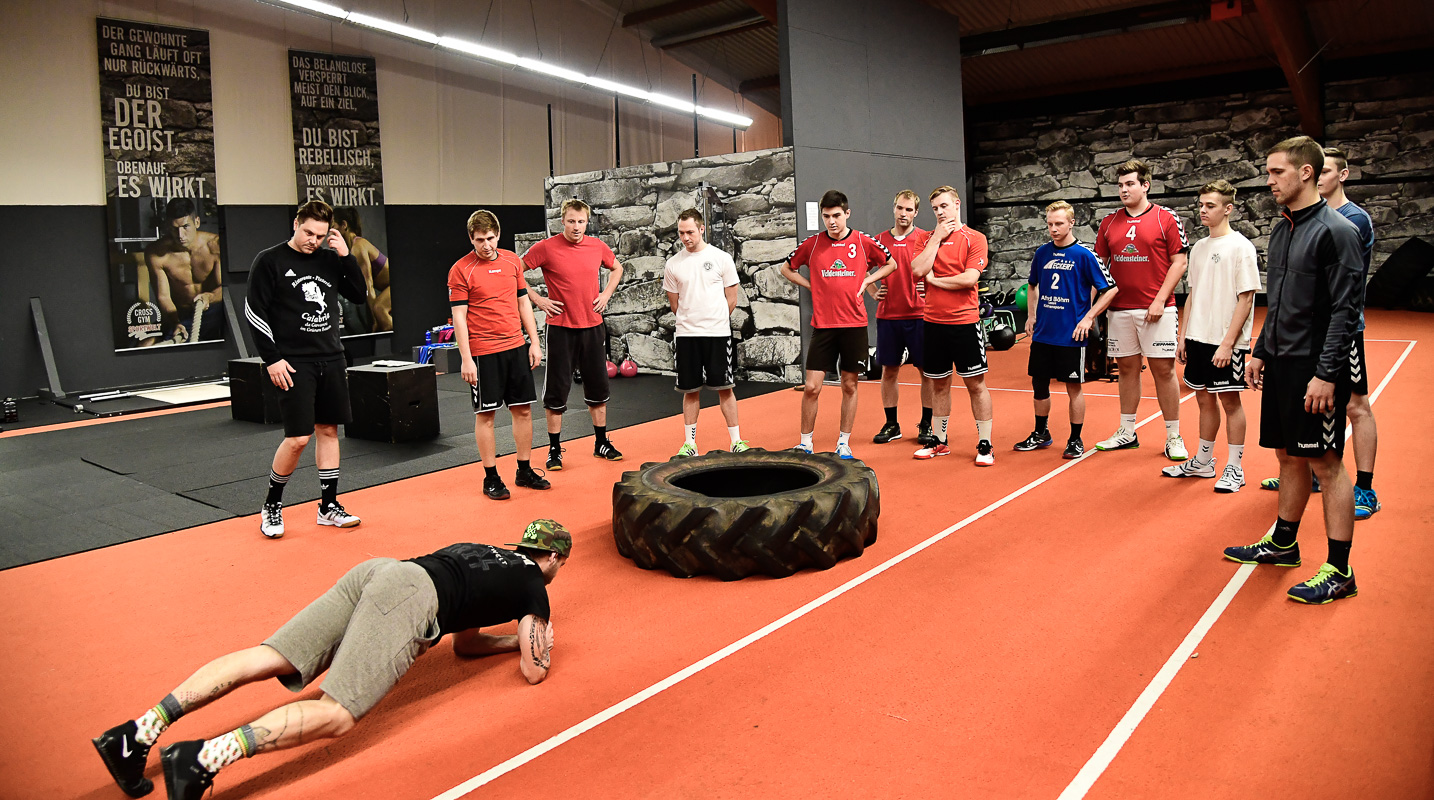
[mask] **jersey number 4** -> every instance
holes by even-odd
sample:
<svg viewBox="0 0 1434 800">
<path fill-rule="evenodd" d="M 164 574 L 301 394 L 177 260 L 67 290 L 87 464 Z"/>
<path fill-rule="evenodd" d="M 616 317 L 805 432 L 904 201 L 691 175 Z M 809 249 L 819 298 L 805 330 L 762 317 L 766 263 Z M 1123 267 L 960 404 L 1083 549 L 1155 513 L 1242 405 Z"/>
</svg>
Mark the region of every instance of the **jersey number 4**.
<svg viewBox="0 0 1434 800">
<path fill-rule="evenodd" d="M 1130 240 L 1135 240 L 1137 236 L 1137 231 L 1136 226 L 1132 225 L 1127 230 L 1126 238 Z"/>
</svg>

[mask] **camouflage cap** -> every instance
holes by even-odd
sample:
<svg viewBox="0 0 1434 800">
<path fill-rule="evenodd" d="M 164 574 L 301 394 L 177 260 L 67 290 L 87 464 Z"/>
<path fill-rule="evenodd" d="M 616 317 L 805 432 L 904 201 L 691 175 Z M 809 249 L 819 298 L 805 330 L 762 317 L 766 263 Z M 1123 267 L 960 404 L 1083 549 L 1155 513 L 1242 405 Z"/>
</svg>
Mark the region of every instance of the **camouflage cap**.
<svg viewBox="0 0 1434 800">
<path fill-rule="evenodd" d="M 524 530 L 521 541 L 517 543 L 510 543 L 509 546 L 551 551 L 565 557 L 569 555 L 572 545 L 572 538 L 569 532 L 562 524 L 550 519 L 541 519 L 531 522 Z"/>
</svg>

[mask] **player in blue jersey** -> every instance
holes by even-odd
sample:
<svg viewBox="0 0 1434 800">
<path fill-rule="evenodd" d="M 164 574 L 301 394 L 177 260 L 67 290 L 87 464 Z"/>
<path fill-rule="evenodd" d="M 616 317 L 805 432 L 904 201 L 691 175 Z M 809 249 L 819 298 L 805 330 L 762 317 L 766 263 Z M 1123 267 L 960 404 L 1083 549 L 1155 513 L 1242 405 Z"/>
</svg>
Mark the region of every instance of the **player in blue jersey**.
<svg viewBox="0 0 1434 800">
<path fill-rule="evenodd" d="M 1051 242 L 1038 248 L 1032 262 L 1027 299 L 1028 317 L 1025 330 L 1032 338 L 1028 369 L 1035 396 L 1035 430 L 1013 449 L 1029 451 L 1050 446 L 1054 442 L 1047 425 L 1051 407 L 1050 380 L 1064 381 L 1068 397 L 1071 432 L 1063 457 L 1072 460 L 1085 454 L 1081 434 L 1085 411 L 1082 389 L 1085 373 L 1085 343 L 1096 318 L 1107 309 L 1117 293 L 1115 282 L 1095 254 L 1076 240 L 1073 234 L 1074 213 L 1071 204 L 1059 200 L 1046 207 L 1046 220 Z"/>
</svg>

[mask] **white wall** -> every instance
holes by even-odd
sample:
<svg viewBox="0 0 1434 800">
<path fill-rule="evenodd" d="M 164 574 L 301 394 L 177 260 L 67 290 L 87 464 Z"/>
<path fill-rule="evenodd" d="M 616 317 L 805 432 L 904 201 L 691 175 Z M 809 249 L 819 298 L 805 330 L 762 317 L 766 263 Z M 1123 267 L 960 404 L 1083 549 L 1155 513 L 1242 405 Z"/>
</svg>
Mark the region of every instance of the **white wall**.
<svg viewBox="0 0 1434 800">
<path fill-rule="evenodd" d="M 612 98 L 578 86 L 506 69 L 250 0 L 47 0 L 40 2 L 0 1 L 0 103 L 6 122 L 0 126 L 0 205 L 100 205 L 104 203 L 95 27 L 96 15 L 210 30 L 218 199 L 223 205 L 291 204 L 296 200 L 287 62 L 288 48 L 370 55 L 377 59 L 386 202 L 393 204 L 541 204 L 548 167 L 546 104 L 552 103 L 556 173 L 563 174 L 614 167 Z M 466 0 L 334 0 L 347 8 L 399 20 L 406 4 L 411 25 L 488 44 L 573 69 L 683 97 L 690 96 L 692 71 L 615 24 L 613 15 L 579 0 L 531 0 L 503 0 L 494 0 L 484 29 L 485 4 Z M 623 165 L 692 157 L 691 116 L 625 101 L 621 108 Z M 780 121 L 712 81 L 699 78 L 701 104 L 740 111 L 757 122 L 737 138 L 738 151 L 781 146 Z M 730 127 L 701 123 L 701 155 L 726 154 L 734 149 Z"/>
</svg>

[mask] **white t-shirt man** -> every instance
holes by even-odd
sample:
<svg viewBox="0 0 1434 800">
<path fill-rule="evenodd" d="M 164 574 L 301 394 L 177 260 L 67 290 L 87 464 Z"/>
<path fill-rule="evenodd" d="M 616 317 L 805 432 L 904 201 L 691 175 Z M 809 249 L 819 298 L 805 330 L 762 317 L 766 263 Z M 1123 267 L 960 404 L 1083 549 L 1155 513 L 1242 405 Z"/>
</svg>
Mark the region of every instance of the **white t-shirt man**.
<svg viewBox="0 0 1434 800">
<path fill-rule="evenodd" d="M 739 282 L 733 259 L 721 249 L 705 243 L 696 253 L 681 249 L 665 263 L 663 291 L 678 294 L 675 335 L 679 337 L 727 337 L 731 335 L 731 325 L 725 293 L 725 289 Z"/>
<path fill-rule="evenodd" d="M 1187 276 L 1190 291 L 1186 306 L 1187 321 L 1184 335 L 1186 339 L 1218 346 L 1224 339 L 1240 294 L 1261 289 L 1256 248 L 1248 239 L 1237 231 L 1232 230 L 1223 236 L 1206 238 L 1197 242 L 1190 252 Z M 1249 349 L 1253 322 L 1253 312 L 1246 319 L 1234 349 Z"/>
</svg>

